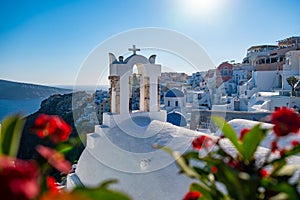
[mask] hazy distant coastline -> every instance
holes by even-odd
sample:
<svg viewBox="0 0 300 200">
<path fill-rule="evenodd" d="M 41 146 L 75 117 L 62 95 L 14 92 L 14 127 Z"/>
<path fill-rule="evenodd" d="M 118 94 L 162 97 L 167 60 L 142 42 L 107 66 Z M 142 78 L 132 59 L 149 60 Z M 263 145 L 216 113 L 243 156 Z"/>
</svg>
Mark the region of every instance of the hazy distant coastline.
<svg viewBox="0 0 300 200">
<path fill-rule="evenodd" d="M 44 99 L 54 94 L 61 94 L 70 93 L 73 91 L 69 89 L 58 88 L 56 87 L 52 87 L 41 85 L 32 84 L 26 83 L 16 82 L 4 80 L 0 80 L 0 99 L 14 100 L 35 99 Z"/>
<path fill-rule="evenodd" d="M 62 94 L 71 93 L 73 90 L 60 88 L 34 84 L 26 83 L 16 82 L 5 80 L 0 80 L 0 121 L 6 116 L 15 113 L 20 113 L 25 116 L 37 111 L 40 107 L 41 102 L 45 99 L 49 97 L 54 94 Z"/>
<path fill-rule="evenodd" d="M 94 93 L 96 89 L 97 90 L 106 90 L 106 91 L 108 90 L 110 86 L 108 85 L 97 85 L 99 86 L 91 85 L 75 85 L 77 86 L 69 85 L 56 85 L 52 87 L 55 87 L 60 88 L 73 90 L 80 91 L 85 91 L 90 93 Z"/>
<path fill-rule="evenodd" d="M 33 113 L 37 111 L 40 107 L 41 102 L 46 99 L 55 94 L 61 94 L 72 93 L 73 90 L 78 91 L 78 90 L 93 93 L 97 90 L 108 90 L 109 86 L 108 85 L 92 86 L 87 85 L 81 86 L 65 85 L 49 86 L 26 83 L 17 82 L 5 80 L 0 80 L 0 121 L 6 116 L 15 113 L 20 113 L 25 116 Z"/>
</svg>

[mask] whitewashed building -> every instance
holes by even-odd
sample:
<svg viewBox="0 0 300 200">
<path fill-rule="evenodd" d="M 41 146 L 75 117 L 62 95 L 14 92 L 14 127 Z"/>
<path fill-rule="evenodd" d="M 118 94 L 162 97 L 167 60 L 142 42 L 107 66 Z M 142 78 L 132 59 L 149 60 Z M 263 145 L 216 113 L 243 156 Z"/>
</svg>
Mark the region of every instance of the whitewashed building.
<svg viewBox="0 0 300 200">
<path fill-rule="evenodd" d="M 279 95 L 279 92 L 258 92 L 253 95 L 250 99 L 248 105 L 248 111 L 273 111 L 280 107 L 287 107 L 296 109 L 298 111 L 300 107 L 300 99 L 299 97 L 295 97 L 285 96 Z"/>
<path fill-rule="evenodd" d="M 184 94 L 181 90 L 174 88 L 170 90 L 169 90 L 165 93 L 164 100 L 165 109 L 168 111 L 166 112 L 168 112 L 172 110 L 177 110 L 181 112 L 181 109 L 185 107 L 186 103 L 186 98 Z"/>
<path fill-rule="evenodd" d="M 284 66 L 283 64 L 282 84 L 282 91 L 290 91 L 291 89 L 291 87 L 286 80 L 288 77 L 295 76 L 299 78 L 300 62 L 300 50 L 294 50 L 286 53 L 286 57 Z"/>
</svg>

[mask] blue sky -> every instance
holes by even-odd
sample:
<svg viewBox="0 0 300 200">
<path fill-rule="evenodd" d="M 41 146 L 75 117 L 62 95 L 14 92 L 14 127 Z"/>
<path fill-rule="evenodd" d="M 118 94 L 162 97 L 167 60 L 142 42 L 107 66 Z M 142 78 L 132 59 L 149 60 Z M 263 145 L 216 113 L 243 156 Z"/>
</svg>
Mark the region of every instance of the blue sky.
<svg viewBox="0 0 300 200">
<path fill-rule="evenodd" d="M 191 38 L 203 47 L 215 65 L 227 60 L 235 60 L 239 62 L 245 56 L 248 46 L 260 44 L 276 44 L 277 40 L 291 36 L 300 35 L 300 0 L 209 0 L 199 0 L 204 4 L 191 0 L 130 0 L 126 1 L 108 0 L 22 0 L 1 0 L 0 13 L 0 78 L 17 81 L 53 85 L 73 85 L 81 65 L 92 50 L 99 44 L 112 36 L 121 32 L 137 28 L 150 27 L 159 27 L 177 31 Z"/>
</svg>

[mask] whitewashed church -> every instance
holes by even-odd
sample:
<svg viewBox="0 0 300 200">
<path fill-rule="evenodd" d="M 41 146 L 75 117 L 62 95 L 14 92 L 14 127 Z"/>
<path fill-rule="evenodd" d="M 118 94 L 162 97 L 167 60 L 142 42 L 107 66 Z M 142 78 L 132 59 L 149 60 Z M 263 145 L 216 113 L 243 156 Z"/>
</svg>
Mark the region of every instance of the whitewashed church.
<svg viewBox="0 0 300 200">
<path fill-rule="evenodd" d="M 118 59 L 111 53 L 109 53 L 109 72 L 111 104 L 111 112 L 103 114 L 103 125 L 96 125 L 94 133 L 87 134 L 87 145 L 78 162 L 75 173 L 69 175 L 67 179 L 67 188 L 72 189 L 77 185 L 96 186 L 103 181 L 109 179 L 118 179 L 119 183 L 115 185 L 116 188 L 127 193 L 135 199 L 176 199 L 183 196 L 188 189 L 191 180 L 184 176 L 178 176 L 178 169 L 172 157 L 161 150 L 152 147 L 153 144 L 168 146 L 177 151 L 183 153 L 189 148 L 192 141 L 199 133 L 183 128 L 176 126 L 166 122 L 167 115 L 165 110 L 160 110 L 160 91 L 159 82 L 161 74 L 161 65 L 155 63 L 156 56 L 153 55 L 148 58 L 137 54 L 139 50 L 134 46 L 128 50 L 133 51 L 132 55 L 125 59 L 120 55 Z M 131 103 L 132 99 L 132 80 L 134 68 L 137 68 L 137 73 L 140 91 L 139 110 L 132 110 Z"/>
</svg>

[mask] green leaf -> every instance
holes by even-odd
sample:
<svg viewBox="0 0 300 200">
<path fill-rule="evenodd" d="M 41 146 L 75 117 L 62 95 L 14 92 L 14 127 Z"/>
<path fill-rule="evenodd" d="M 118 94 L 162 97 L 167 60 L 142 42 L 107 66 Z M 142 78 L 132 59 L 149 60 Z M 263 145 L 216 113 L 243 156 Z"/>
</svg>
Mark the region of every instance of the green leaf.
<svg viewBox="0 0 300 200">
<path fill-rule="evenodd" d="M 217 126 L 221 129 L 225 137 L 227 137 L 231 142 L 234 146 L 240 155 L 241 156 L 243 157 L 244 156 L 242 148 L 238 141 L 237 135 L 236 134 L 234 130 L 222 117 L 216 116 L 212 116 L 212 119 Z"/>
<path fill-rule="evenodd" d="M 25 121 L 22 117 L 22 116 L 18 114 L 19 115 L 15 115 L 5 118 L 2 122 L 1 128 L 0 143 L 0 155 L 2 154 L 13 157 L 16 157 L 18 150 L 21 137 L 23 128 Z"/>
<path fill-rule="evenodd" d="M 194 170 L 191 166 L 187 165 L 187 162 L 184 157 L 183 157 L 177 152 L 173 152 L 172 155 L 176 161 L 177 165 L 181 168 L 184 173 L 191 178 L 194 178 L 201 179 L 200 175 Z"/>
<path fill-rule="evenodd" d="M 280 159 L 282 160 L 279 160 L 273 164 L 273 168 L 271 174 L 272 175 L 278 175 L 278 172 L 282 170 L 282 168 L 286 165 L 287 161 L 284 159 Z"/>
<path fill-rule="evenodd" d="M 296 155 L 296 154 L 300 153 L 300 145 L 296 146 L 292 149 L 290 150 L 289 150 L 283 154 L 280 158 L 275 159 L 270 162 L 270 164 L 274 164 L 279 162 L 283 162 L 281 161 L 284 160 L 290 156 Z"/>
<path fill-rule="evenodd" d="M 118 183 L 118 180 L 114 179 L 109 179 L 111 180 L 107 180 L 101 183 L 99 187 L 100 188 L 105 188 L 106 189 L 112 184 Z"/>
<path fill-rule="evenodd" d="M 249 177 L 245 178 L 244 177 L 246 176 L 242 176 L 241 177 L 242 173 L 236 169 L 230 167 L 225 163 L 221 160 L 216 159 L 207 157 L 205 161 L 212 165 L 217 167 L 217 172 L 215 173 L 216 179 L 219 182 L 223 183 L 226 187 L 228 193 L 232 199 L 241 199 L 239 200 L 248 199 L 256 199 L 256 193 L 259 182 L 259 178 L 254 176 L 249 175 Z"/>
<path fill-rule="evenodd" d="M 189 190 L 192 191 L 198 191 L 203 195 L 201 196 L 203 199 L 210 200 L 214 200 L 213 196 L 212 195 L 211 190 L 206 188 L 207 187 L 204 187 L 201 185 L 197 183 L 192 183 L 190 186 Z"/>
<path fill-rule="evenodd" d="M 221 167 L 222 170 L 218 170 L 217 175 L 216 175 L 218 180 L 222 182 L 226 187 L 230 196 L 234 198 L 235 199 L 243 199 L 242 188 L 243 187 L 239 182 L 237 173 L 233 171 L 233 170 L 226 167 Z"/>
<path fill-rule="evenodd" d="M 188 152 L 182 155 L 185 159 L 190 160 L 188 159 L 199 160 L 199 152 L 197 151 L 192 151 Z"/>
<path fill-rule="evenodd" d="M 90 200 L 97 200 L 101 199 L 106 200 L 129 200 L 131 199 L 128 195 L 118 191 L 116 191 L 105 189 L 97 188 L 99 189 L 81 188 L 83 189 L 78 189 L 73 192 L 73 193 L 77 195 L 78 194 L 83 198 L 85 197 L 89 199 Z"/>
<path fill-rule="evenodd" d="M 181 170 L 181 173 L 183 173 L 187 175 L 188 177 L 192 178 L 196 178 L 202 182 L 200 183 L 202 187 L 207 189 L 208 191 L 209 189 L 209 187 L 204 184 L 202 179 L 206 179 L 205 178 L 198 174 L 197 170 L 193 168 L 194 167 L 188 165 L 189 161 L 188 158 L 196 158 L 196 154 L 198 159 L 199 158 L 197 154 L 195 152 L 185 155 L 188 157 L 187 159 L 178 152 L 176 152 L 169 148 L 164 146 L 154 145 L 152 146 L 155 148 L 159 148 L 170 154 L 175 160 L 178 166 Z"/>
<path fill-rule="evenodd" d="M 117 182 L 117 180 L 107 180 L 99 185 L 98 187 L 94 188 L 79 187 L 74 189 L 72 192 L 73 194 L 78 195 L 84 199 L 95 200 L 103 199 L 104 200 L 130 200 L 131 198 L 126 194 L 122 192 L 114 190 L 109 189 L 108 187 L 112 184 Z"/>
<path fill-rule="evenodd" d="M 62 144 L 58 144 L 55 148 L 57 151 L 64 154 L 68 152 L 73 149 L 73 146 L 69 144 L 65 143 L 60 143 Z"/>
<path fill-rule="evenodd" d="M 300 154 L 300 145 L 296 145 L 298 146 L 292 147 L 294 148 L 290 150 L 285 153 L 284 156 L 287 157 L 298 154 L 299 152 Z"/>
<path fill-rule="evenodd" d="M 164 151 L 171 155 L 175 160 L 178 166 L 182 169 L 183 173 L 184 173 L 188 176 L 192 178 L 199 178 L 199 175 L 192 167 L 188 166 L 188 160 L 183 157 L 179 152 L 176 152 L 169 148 L 165 146 L 160 146 L 156 144 L 152 146 L 155 148 L 159 148 Z"/>
<path fill-rule="evenodd" d="M 282 193 L 284 193 L 288 195 L 288 198 L 286 199 L 300 199 L 300 196 L 298 192 L 296 187 L 294 187 L 287 182 L 282 182 L 278 183 L 269 183 L 266 187 L 272 191 L 276 191 Z"/>
<path fill-rule="evenodd" d="M 265 138 L 266 132 L 265 130 L 261 129 L 260 124 L 259 124 L 255 126 L 244 136 L 242 143 L 243 151 L 245 160 L 250 161 L 253 159 L 254 155 L 255 152 L 257 148 L 261 141 Z"/>
<path fill-rule="evenodd" d="M 204 167 L 198 167 L 194 166 L 193 169 L 199 174 L 205 177 L 211 173 L 211 172 L 210 168 Z"/>
</svg>

